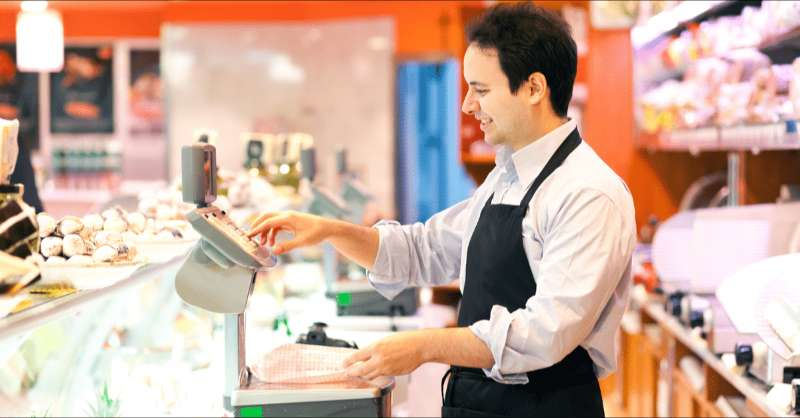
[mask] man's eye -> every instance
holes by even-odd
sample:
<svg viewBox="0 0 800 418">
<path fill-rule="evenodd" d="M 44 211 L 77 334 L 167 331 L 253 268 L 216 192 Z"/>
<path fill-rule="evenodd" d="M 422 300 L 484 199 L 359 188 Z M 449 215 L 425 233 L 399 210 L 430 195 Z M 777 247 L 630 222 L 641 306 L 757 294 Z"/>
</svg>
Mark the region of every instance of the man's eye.
<svg viewBox="0 0 800 418">
<path fill-rule="evenodd" d="M 487 92 L 488 94 L 488 90 L 477 90 L 477 89 L 475 90 L 476 94 L 477 94 L 482 96 L 486 94 Z"/>
</svg>

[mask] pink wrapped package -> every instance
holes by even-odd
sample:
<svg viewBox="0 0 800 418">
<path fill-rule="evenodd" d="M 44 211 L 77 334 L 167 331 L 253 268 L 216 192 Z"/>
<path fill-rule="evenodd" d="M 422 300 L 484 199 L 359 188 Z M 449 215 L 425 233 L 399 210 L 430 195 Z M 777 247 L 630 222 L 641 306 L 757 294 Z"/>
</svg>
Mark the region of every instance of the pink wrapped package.
<svg viewBox="0 0 800 418">
<path fill-rule="evenodd" d="M 347 357 L 357 350 L 352 349 L 302 344 L 287 344 L 277 348 L 264 356 L 258 364 L 251 366 L 251 370 L 260 381 L 267 383 L 298 384 L 314 384 L 344 382 L 354 379 L 345 375 L 342 364 Z"/>
</svg>

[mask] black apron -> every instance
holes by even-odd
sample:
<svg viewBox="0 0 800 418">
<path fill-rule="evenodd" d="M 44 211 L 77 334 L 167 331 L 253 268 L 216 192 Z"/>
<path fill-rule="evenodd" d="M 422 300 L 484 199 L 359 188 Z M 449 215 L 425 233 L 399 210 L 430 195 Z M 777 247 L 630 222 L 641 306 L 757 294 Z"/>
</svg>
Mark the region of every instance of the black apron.
<svg viewBox="0 0 800 418">
<path fill-rule="evenodd" d="M 493 305 L 505 306 L 510 312 L 525 307 L 527 300 L 536 293 L 536 284 L 522 243 L 522 222 L 534 193 L 547 177 L 554 172 L 582 141 L 575 129 L 560 146 L 530 187 L 519 206 L 498 204 L 492 206 L 493 195 L 486 202 L 468 246 L 464 292 L 458 317 L 458 327 L 467 327 L 480 320 L 489 319 Z M 450 376 L 446 391 L 443 395 L 442 417 L 461 416 L 465 417 L 496 416 L 604 416 L 602 399 L 592 361 L 585 349 L 579 346 L 558 363 L 545 369 L 528 372 L 529 383 L 524 385 L 501 384 L 487 377 L 481 369 L 453 367 L 445 374 L 441 384 Z"/>
</svg>

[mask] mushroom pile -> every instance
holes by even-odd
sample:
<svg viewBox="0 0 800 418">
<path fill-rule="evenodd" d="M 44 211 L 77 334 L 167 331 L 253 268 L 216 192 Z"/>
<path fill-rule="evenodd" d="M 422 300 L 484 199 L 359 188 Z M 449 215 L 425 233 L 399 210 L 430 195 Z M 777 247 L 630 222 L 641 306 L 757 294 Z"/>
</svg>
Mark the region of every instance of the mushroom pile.
<svg viewBox="0 0 800 418">
<path fill-rule="evenodd" d="M 43 212 L 37 215 L 41 240 L 40 251 L 47 264 L 65 263 L 79 265 L 88 265 L 100 263 L 117 263 L 135 261 L 137 254 L 135 244 L 136 236 L 145 231 L 147 220 L 141 213 L 127 213 L 119 208 L 111 208 L 99 214 L 91 214 L 83 217 L 67 216 L 58 221 L 48 214 Z"/>
</svg>

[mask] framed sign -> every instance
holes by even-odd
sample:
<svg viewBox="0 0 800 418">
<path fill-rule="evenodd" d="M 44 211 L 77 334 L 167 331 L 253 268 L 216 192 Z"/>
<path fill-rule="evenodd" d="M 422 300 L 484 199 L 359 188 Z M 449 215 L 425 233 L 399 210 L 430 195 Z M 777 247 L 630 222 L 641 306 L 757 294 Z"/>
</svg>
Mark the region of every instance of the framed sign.
<svg viewBox="0 0 800 418">
<path fill-rule="evenodd" d="M 0 118 L 7 119 L 18 119 L 20 123 L 19 137 L 21 142 L 31 149 L 38 148 L 39 140 L 39 95 L 38 74 L 18 72 L 16 66 L 16 50 L 14 44 L 0 44 Z"/>
<path fill-rule="evenodd" d="M 114 102 L 112 64 L 113 51 L 111 45 L 92 47 L 65 47 L 64 66 L 62 72 L 50 74 L 50 133 L 113 133 L 114 129 L 113 106 Z"/>
<path fill-rule="evenodd" d="M 147 135 L 152 136 L 161 136 L 164 132 L 164 122 L 162 86 L 159 67 L 159 51 L 151 49 L 130 49 L 129 114 L 129 128 L 131 136 Z"/>
</svg>

